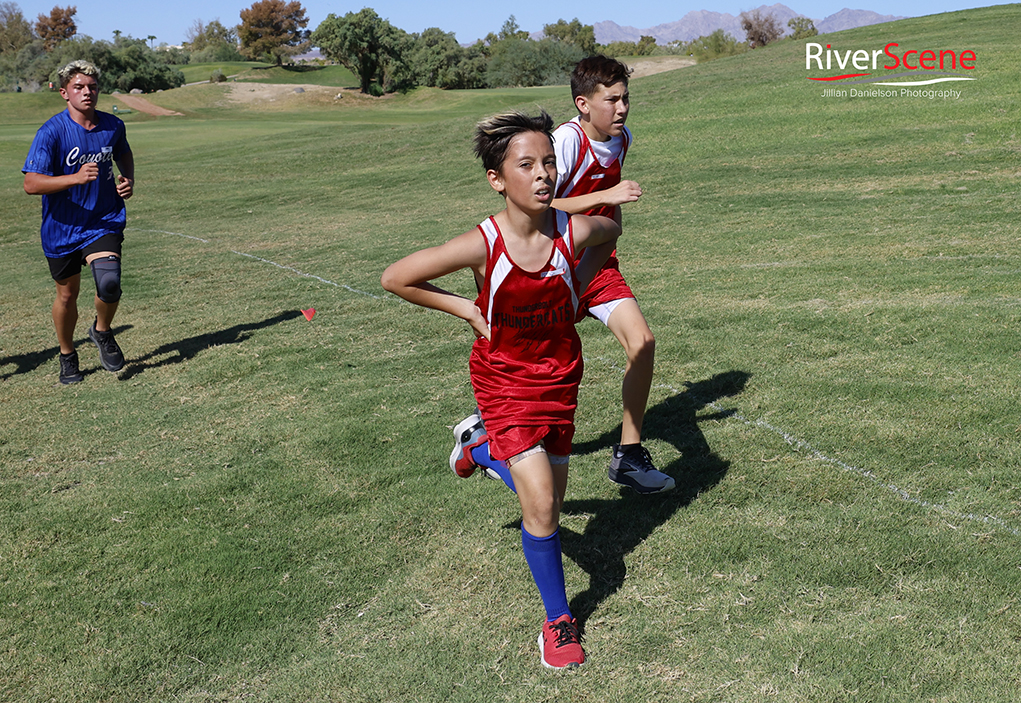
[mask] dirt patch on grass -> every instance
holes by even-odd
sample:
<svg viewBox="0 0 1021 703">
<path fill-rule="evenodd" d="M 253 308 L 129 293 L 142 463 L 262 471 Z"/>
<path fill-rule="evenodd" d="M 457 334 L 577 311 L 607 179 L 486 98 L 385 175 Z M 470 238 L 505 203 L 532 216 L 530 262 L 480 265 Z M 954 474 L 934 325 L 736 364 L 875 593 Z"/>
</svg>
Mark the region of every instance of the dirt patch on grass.
<svg viewBox="0 0 1021 703">
<path fill-rule="evenodd" d="M 674 56 L 667 57 L 655 57 L 631 59 L 625 62 L 634 70 L 630 78 L 636 78 L 687 67 L 693 66 L 697 63 L 694 59 L 686 57 Z"/>
<path fill-rule="evenodd" d="M 247 104 L 286 101 L 297 96 L 320 97 L 327 95 L 332 98 L 341 93 L 347 94 L 349 92 L 336 87 L 332 87 L 307 84 L 273 84 L 237 82 L 229 84 L 228 100 L 235 103 Z M 299 88 L 302 92 L 297 92 Z"/>
<path fill-rule="evenodd" d="M 110 97 L 114 99 L 112 100 L 121 102 L 126 106 L 132 109 L 152 115 L 159 116 L 181 116 L 182 113 L 158 106 L 153 104 L 141 96 L 126 94 L 118 94 Z"/>
</svg>

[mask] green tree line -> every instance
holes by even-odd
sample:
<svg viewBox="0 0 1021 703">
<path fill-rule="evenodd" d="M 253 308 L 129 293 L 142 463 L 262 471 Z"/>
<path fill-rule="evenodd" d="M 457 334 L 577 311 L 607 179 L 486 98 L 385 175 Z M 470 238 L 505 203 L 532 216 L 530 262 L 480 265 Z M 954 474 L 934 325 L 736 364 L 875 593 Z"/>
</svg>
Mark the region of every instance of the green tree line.
<svg viewBox="0 0 1021 703">
<path fill-rule="evenodd" d="M 112 41 L 96 41 L 87 36 L 78 35 L 75 21 L 76 7 L 54 7 L 49 15 L 40 14 L 34 23 L 26 19 L 14 2 L 0 2 L 0 90 L 9 91 L 32 89 L 57 83 L 56 72 L 61 66 L 75 59 L 86 59 L 96 64 L 103 71 L 98 83 L 103 92 L 139 90 L 146 92 L 177 87 L 184 83 L 184 76 L 174 65 L 175 57 L 167 53 L 155 51 L 148 42 L 156 38 L 135 39 L 116 30 Z"/>
<path fill-rule="evenodd" d="M 228 62 L 249 59 L 279 64 L 316 46 L 327 60 L 343 65 L 357 75 L 362 92 L 377 95 L 424 86 L 453 89 L 567 84 L 573 66 L 584 57 L 600 52 L 612 56 L 643 56 L 666 53 L 689 55 L 699 62 L 736 54 L 780 37 L 782 33 L 772 16 L 754 15 L 748 22 L 745 42 L 719 31 L 692 41 L 659 46 L 652 36 L 642 36 L 639 41 L 597 44 L 593 26 L 562 19 L 543 27 L 542 38 L 534 39 L 518 25 L 512 14 L 500 29 L 469 46 L 460 45 L 453 34 L 434 27 L 419 33 L 407 33 L 368 8 L 340 16 L 332 14 L 310 31 L 305 10 L 298 0 L 259 0 L 240 12 L 238 25 L 226 26 L 217 19 L 207 23 L 197 19 L 187 31 L 187 39 L 181 47 L 153 46 L 156 36 L 136 39 L 115 30 L 112 42 L 75 34 L 76 7 L 54 7 L 49 15 L 40 14 L 33 24 L 14 2 L 0 2 L 0 90 L 33 89 L 54 80 L 56 70 L 70 59 L 83 58 L 95 62 L 103 72 L 99 86 L 104 91 L 140 89 L 147 92 L 181 86 L 185 79 L 176 66 L 191 63 Z M 810 20 L 799 18 L 797 26 L 790 25 L 798 37 L 815 33 Z"/>
</svg>

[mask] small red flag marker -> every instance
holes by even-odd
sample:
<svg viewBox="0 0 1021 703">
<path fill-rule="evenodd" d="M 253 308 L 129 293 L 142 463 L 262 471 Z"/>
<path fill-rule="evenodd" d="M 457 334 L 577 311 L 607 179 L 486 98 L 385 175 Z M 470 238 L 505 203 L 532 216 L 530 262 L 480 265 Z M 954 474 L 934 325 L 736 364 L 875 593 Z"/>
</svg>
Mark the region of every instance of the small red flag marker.
<svg viewBox="0 0 1021 703">
<path fill-rule="evenodd" d="M 310 308 L 306 310 L 301 310 L 302 314 L 303 314 L 307 321 L 311 321 L 316 312 L 314 308 Z"/>
</svg>

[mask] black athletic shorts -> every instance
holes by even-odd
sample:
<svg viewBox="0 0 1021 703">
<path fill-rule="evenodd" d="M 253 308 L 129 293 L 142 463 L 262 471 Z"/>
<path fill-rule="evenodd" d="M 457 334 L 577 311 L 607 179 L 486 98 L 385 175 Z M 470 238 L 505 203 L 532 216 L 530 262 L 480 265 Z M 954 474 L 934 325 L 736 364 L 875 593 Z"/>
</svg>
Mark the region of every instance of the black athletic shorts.
<svg viewBox="0 0 1021 703">
<path fill-rule="evenodd" d="M 81 273 L 82 268 L 86 263 L 86 258 L 93 254 L 106 251 L 112 251 L 120 257 L 124 238 L 123 232 L 105 234 L 87 246 L 68 255 L 60 258 L 47 258 L 51 274 L 54 281 L 62 281 Z"/>
</svg>

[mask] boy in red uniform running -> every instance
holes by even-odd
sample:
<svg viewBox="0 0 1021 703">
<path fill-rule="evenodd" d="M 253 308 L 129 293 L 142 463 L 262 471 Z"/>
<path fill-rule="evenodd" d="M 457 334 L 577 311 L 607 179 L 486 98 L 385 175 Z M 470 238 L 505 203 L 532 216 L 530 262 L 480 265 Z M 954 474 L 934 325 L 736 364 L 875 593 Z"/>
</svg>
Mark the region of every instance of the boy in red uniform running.
<svg viewBox="0 0 1021 703">
<path fill-rule="evenodd" d="M 638 183 L 621 179 L 621 168 L 631 141 L 631 133 L 624 125 L 629 112 L 628 67 L 615 59 L 595 55 L 579 62 L 572 73 L 572 93 L 579 115 L 553 131 L 558 175 L 554 207 L 570 213 L 607 216 L 621 223 L 620 205 L 638 200 L 643 193 Z M 595 316 L 609 328 L 624 348 L 628 358 L 622 385 L 623 412 L 621 442 L 613 447 L 608 474 L 610 480 L 646 495 L 671 490 L 676 484 L 672 477 L 656 469 L 647 450 L 641 444 L 642 427 L 653 375 L 655 340 L 633 294 L 622 277 L 615 251 L 583 294 L 579 314 Z M 515 487 L 509 470 L 485 455 L 485 430 L 477 414 L 473 414 L 454 427 L 455 444 L 449 465 L 459 477 L 470 476 L 479 465 L 487 477 L 501 480 L 514 491 Z"/>
<path fill-rule="evenodd" d="M 573 214 L 602 215 L 621 223 L 620 205 L 638 200 L 643 193 L 638 183 L 621 179 L 621 168 L 633 137 L 625 125 L 630 109 L 628 85 L 630 69 L 619 61 L 603 56 L 593 56 L 579 62 L 572 73 L 572 96 L 579 115 L 554 131 L 558 176 L 554 207 Z M 642 427 L 653 376 L 655 340 L 632 292 L 623 278 L 614 251 L 583 295 L 581 313 L 595 317 L 608 327 L 624 348 L 628 359 L 622 385 L 623 414 L 620 445 L 614 445 L 608 474 L 611 481 L 632 488 L 640 493 L 657 493 L 675 488 L 675 479 L 656 469 L 647 450 L 641 445 Z"/>
<path fill-rule="evenodd" d="M 505 208 L 472 230 L 436 247 L 421 250 L 391 265 L 383 274 L 382 287 L 413 303 L 449 313 L 470 323 L 477 336 L 470 358 L 470 374 L 480 412 L 488 429 L 488 449 L 495 459 L 509 466 L 522 511 L 522 548 L 546 609 L 546 619 L 538 640 L 542 664 L 551 668 L 579 667 L 585 659 L 577 626 L 567 603 L 559 535 L 559 514 L 566 490 L 578 389 L 582 374 L 581 344 L 575 328 L 580 295 L 614 247 L 620 226 L 609 218 L 573 216 L 551 209 L 557 172 L 551 133 L 553 122 L 545 112 L 535 119 L 519 113 L 506 113 L 481 122 L 476 129 L 475 152 L 482 159 L 490 185 L 504 196 Z M 473 272 L 480 293 L 474 302 L 438 288 L 430 281 L 466 267 Z"/>
</svg>

